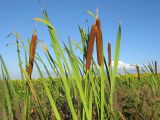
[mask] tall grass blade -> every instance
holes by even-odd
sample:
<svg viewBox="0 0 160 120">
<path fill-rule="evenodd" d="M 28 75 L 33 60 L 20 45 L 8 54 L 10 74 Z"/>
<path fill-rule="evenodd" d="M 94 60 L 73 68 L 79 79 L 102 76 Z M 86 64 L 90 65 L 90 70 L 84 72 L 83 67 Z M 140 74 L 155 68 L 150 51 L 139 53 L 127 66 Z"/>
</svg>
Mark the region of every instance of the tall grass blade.
<svg viewBox="0 0 160 120">
<path fill-rule="evenodd" d="M 117 73 L 118 63 L 119 59 L 120 49 L 121 35 L 121 26 L 119 25 L 117 38 L 116 43 L 115 53 L 114 58 L 114 68 L 113 66 L 114 70 L 113 68 L 113 74 L 111 76 L 111 85 L 110 96 L 109 100 L 110 98 L 109 102 L 110 102 L 111 111 L 113 114 L 113 95 L 115 88 L 115 84 L 116 80 L 115 82 L 116 78 L 115 80 Z"/>
</svg>

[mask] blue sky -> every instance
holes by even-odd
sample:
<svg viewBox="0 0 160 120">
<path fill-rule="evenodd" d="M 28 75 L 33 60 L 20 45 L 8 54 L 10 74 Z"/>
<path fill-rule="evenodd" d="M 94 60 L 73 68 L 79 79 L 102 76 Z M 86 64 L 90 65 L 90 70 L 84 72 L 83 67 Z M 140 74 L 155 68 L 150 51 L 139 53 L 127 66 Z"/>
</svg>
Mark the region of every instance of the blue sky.
<svg viewBox="0 0 160 120">
<path fill-rule="evenodd" d="M 87 28 L 87 23 L 90 27 L 94 23 L 94 19 L 86 13 L 86 10 L 91 10 L 89 11 L 95 12 L 96 8 L 99 8 L 99 15 L 101 22 L 104 43 L 105 55 L 107 55 L 107 42 L 111 41 L 113 51 L 117 34 L 118 26 L 118 20 L 120 20 L 122 25 L 122 36 L 121 49 L 120 60 L 125 63 L 132 64 L 142 64 L 148 60 L 155 60 L 160 61 L 160 12 L 160 0 L 41 0 L 41 3 L 37 2 L 39 0 L 1 0 L 0 9 L 0 53 L 6 62 L 9 69 L 12 74 L 18 73 L 18 64 L 17 60 L 16 47 L 15 45 L 5 46 L 8 43 L 15 41 L 14 37 L 7 39 L 6 37 L 10 32 L 17 31 L 26 42 L 27 38 L 31 38 L 32 33 L 35 28 L 37 30 L 38 38 L 46 42 L 49 47 L 50 41 L 49 36 L 46 28 L 43 24 L 33 21 L 33 18 L 38 17 L 42 17 L 41 11 L 42 7 L 46 9 L 49 15 L 50 19 L 52 23 L 56 28 L 59 34 L 61 39 L 67 43 L 67 36 L 70 36 L 73 40 L 78 41 L 80 40 L 80 36 L 78 28 L 78 24 Z M 94 56 L 96 57 L 95 51 Z M 88 23 L 85 21 L 88 20 Z"/>
</svg>

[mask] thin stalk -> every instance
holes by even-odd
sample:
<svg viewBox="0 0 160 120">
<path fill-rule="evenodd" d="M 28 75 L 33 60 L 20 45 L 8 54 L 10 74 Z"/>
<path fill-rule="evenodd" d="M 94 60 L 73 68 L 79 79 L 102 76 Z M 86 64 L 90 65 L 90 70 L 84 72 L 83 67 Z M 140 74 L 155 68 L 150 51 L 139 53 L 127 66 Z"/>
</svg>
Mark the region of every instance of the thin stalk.
<svg viewBox="0 0 160 120">
<path fill-rule="evenodd" d="M 18 47 L 19 41 L 18 43 L 18 38 L 16 38 L 17 40 L 16 39 L 17 45 L 17 52 L 19 64 L 20 72 L 21 72 L 21 76 L 22 80 L 24 80 L 24 76 L 23 75 L 21 67 L 22 69 L 22 62 L 20 54 L 19 45 Z"/>
</svg>

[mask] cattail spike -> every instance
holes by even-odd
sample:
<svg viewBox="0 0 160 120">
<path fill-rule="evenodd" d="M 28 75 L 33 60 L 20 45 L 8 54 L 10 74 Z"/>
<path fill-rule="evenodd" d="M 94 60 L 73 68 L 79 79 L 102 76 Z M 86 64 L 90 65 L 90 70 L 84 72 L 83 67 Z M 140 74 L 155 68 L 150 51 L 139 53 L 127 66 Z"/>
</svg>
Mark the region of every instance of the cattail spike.
<svg viewBox="0 0 160 120">
<path fill-rule="evenodd" d="M 111 66 L 112 61 L 111 54 L 111 45 L 109 41 L 108 43 L 108 66 L 112 67 Z"/>
<path fill-rule="evenodd" d="M 96 35 L 97 29 L 96 25 L 92 25 L 90 36 L 88 44 L 87 52 L 86 61 L 86 69 L 89 70 L 90 68 L 92 56 L 94 44 L 94 42 Z"/>
<path fill-rule="evenodd" d="M 36 47 L 37 35 L 35 30 L 34 33 L 33 33 L 30 45 L 29 56 L 29 63 L 28 72 L 30 76 L 31 77 L 33 69 L 34 60 Z"/>
<path fill-rule="evenodd" d="M 137 74 L 138 78 L 139 81 L 140 79 L 140 70 L 138 65 L 136 65 Z"/>
<path fill-rule="evenodd" d="M 97 29 L 96 40 L 97 54 L 97 58 L 99 66 L 103 65 L 102 64 L 102 56 L 103 52 L 102 47 L 102 35 L 100 23 L 100 19 L 98 18 L 96 18 L 96 23 Z"/>
<path fill-rule="evenodd" d="M 157 61 L 155 61 L 155 75 L 156 77 L 158 73 L 157 66 Z"/>
</svg>

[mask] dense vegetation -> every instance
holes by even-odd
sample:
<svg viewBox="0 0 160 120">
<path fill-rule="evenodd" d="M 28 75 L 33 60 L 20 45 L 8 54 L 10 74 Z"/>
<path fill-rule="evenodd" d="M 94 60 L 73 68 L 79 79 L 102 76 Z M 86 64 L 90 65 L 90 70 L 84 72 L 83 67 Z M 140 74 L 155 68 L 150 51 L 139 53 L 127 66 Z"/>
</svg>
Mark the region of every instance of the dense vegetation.
<svg viewBox="0 0 160 120">
<path fill-rule="evenodd" d="M 152 78 L 151 79 L 151 74 L 145 74 L 141 75 L 140 82 L 138 79 L 137 74 L 130 74 L 126 75 L 118 75 L 117 79 L 116 88 L 114 95 L 115 103 L 114 101 L 114 106 L 115 112 L 117 119 L 155 119 L 155 120 L 160 118 L 160 88 L 158 89 L 157 94 L 154 94 L 151 88 L 148 84 L 148 83 Z M 62 117 L 62 119 L 66 119 L 70 120 L 72 117 L 68 106 L 66 102 L 64 89 L 62 83 L 59 79 L 53 79 L 53 81 L 50 81 L 50 79 L 46 79 L 48 88 L 51 90 L 52 94 L 53 97 Z M 45 117 L 48 119 L 54 119 L 55 117 L 54 113 L 48 100 L 46 92 L 43 87 L 43 85 L 40 78 L 35 80 L 33 80 L 33 82 L 35 89 L 39 92 L 37 92 L 42 102 L 41 104 L 42 108 L 44 111 Z M 25 90 L 26 82 L 28 81 L 19 80 L 15 80 L 13 81 L 12 81 L 15 88 L 15 90 L 18 96 L 18 99 L 21 111 L 23 110 L 25 98 Z M 36 104 L 34 98 L 31 99 L 30 113 L 33 119 L 35 118 L 38 119 L 39 114 L 37 110 L 36 109 Z M 4 103 L 0 105 L 0 115 L 2 119 L 2 117 L 4 113 L 4 106 L 1 106 L 5 104 L 6 103 Z M 73 103 L 76 108 L 78 107 L 78 100 L 73 98 Z M 3 91 L 1 86 L 0 92 L 0 96 L 5 96 L 4 93 L 4 89 Z M 93 110 L 93 118 L 96 119 L 96 115 L 94 109 Z M 106 94 L 109 94 L 109 91 L 107 87 L 105 87 Z M 0 85 L 3 86 L 3 82 L 5 81 L 0 81 Z M 157 80 L 160 81 L 160 76 L 159 74 Z M 0 98 L 0 102 L 4 99 Z M 160 87 L 160 82 L 158 84 Z M 21 113 L 22 117 L 24 115 Z M 94 107 L 94 102 L 93 105 Z"/>
<path fill-rule="evenodd" d="M 158 66 L 156 61 L 143 66 L 134 65 L 137 72 L 137 74 L 131 74 L 117 75 L 120 50 L 121 34 L 121 24 L 118 28 L 114 58 L 114 63 L 112 66 L 111 44 L 108 42 L 108 59 L 103 53 L 103 39 L 101 31 L 100 21 L 97 14 L 96 17 L 93 13 L 89 12 L 96 20 L 88 34 L 84 29 L 85 28 L 79 26 L 81 37 L 81 44 L 79 44 L 69 38 L 67 46 L 66 43 L 60 44 L 60 42 L 57 38 L 57 32 L 50 22 L 46 11 L 43 11 L 44 19 L 38 18 L 33 19 L 46 25 L 51 39 L 51 45 L 54 55 L 50 52 L 45 43 L 39 40 L 38 39 L 36 31 L 33 32 L 32 39 L 28 41 L 28 46 L 26 47 L 23 40 L 17 32 L 14 32 L 10 34 L 16 36 L 16 45 L 19 64 L 22 80 L 11 80 L 5 61 L 0 55 L 1 74 L 0 72 L 0 118 L 7 120 L 8 119 L 24 119 L 28 120 L 33 119 L 40 119 L 44 120 L 48 119 L 67 120 L 73 119 L 74 120 L 88 120 L 121 119 L 160 119 L 160 76 L 157 71 Z M 47 59 L 48 63 L 46 65 L 43 59 L 36 51 L 37 45 L 40 44 Z M 40 77 L 36 80 L 32 78 L 33 65 L 38 71 Z M 96 39 L 97 55 L 97 62 L 92 56 L 93 48 Z M 76 55 L 73 46 L 80 51 L 82 57 Z M 40 65 L 44 69 L 47 74 L 48 78 L 45 78 Z M 55 79 L 51 74 L 48 68 L 48 64 L 53 72 Z M 21 56 L 24 53 L 25 59 L 23 60 Z M 140 71 L 144 71 L 142 75 Z M 22 64 L 22 60 L 24 64 Z"/>
</svg>

